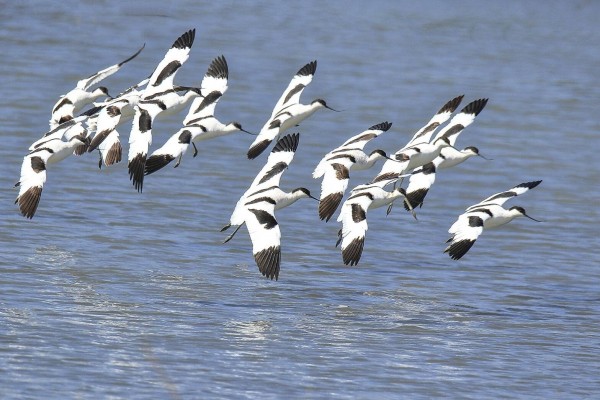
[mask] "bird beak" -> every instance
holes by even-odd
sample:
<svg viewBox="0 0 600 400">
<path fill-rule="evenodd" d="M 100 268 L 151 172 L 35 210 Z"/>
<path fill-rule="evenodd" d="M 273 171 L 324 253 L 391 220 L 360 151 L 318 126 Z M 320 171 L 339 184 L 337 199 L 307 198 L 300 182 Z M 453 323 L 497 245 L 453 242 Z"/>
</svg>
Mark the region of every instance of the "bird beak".
<svg viewBox="0 0 600 400">
<path fill-rule="evenodd" d="M 538 220 L 526 214 L 522 214 L 526 217 L 536 222 L 544 222 L 540 220 Z"/>
<path fill-rule="evenodd" d="M 325 105 L 325 109 L 326 108 L 333 111 L 337 112 L 341 112 L 341 110 L 337 110 L 328 106 L 329 105 Z"/>
<path fill-rule="evenodd" d="M 480 154 L 477 154 L 478 156 L 486 160 L 494 160 L 490 158 L 488 158 Z"/>
<path fill-rule="evenodd" d="M 319 199 L 311 195 L 307 196 L 317 201 L 321 201 Z"/>
<path fill-rule="evenodd" d="M 240 131 L 248 134 L 253 136 L 257 136 L 259 134 L 253 133 L 252 133 L 243 129 L 240 129 Z"/>
</svg>

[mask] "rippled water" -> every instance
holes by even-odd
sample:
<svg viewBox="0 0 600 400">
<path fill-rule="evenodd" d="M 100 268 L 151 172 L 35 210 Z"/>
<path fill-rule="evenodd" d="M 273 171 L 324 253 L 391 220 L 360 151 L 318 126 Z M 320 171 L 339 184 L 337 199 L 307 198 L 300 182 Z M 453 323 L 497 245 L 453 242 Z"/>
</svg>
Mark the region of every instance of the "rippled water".
<svg viewBox="0 0 600 400">
<path fill-rule="evenodd" d="M 598 139 L 600 8 L 597 2 L 498 3 L 310 2 L 289 4 L 164 2 L 67 2 L 43 8 L 9 2 L 0 9 L 0 42 L 2 46 L 1 162 L 0 299 L 0 398 L 474 398 L 593 398 L 600 390 L 599 218 Z M 244 229 L 226 246 L 219 230 L 263 161 L 244 158 L 252 138 L 241 134 L 203 143 L 195 160 L 188 155 L 178 169 L 168 168 L 148 178 L 141 196 L 132 189 L 124 164 L 99 171 L 96 156 L 70 158 L 51 168 L 37 215 L 30 222 L 19 215 L 13 189 L 26 148 L 44 133 L 53 103 L 79 79 L 124 58 L 146 42 L 146 50 L 105 83 L 115 93 L 149 74 L 176 37 L 191 27 L 197 28 L 196 43 L 177 81 L 197 85 L 211 59 L 224 53 L 230 65 L 230 87 L 216 110 L 222 120 L 239 120 L 247 130 L 258 132 L 295 70 L 315 58 L 319 69 L 302 99 L 322 98 L 343 113 L 321 111 L 302 124 L 300 148 L 281 185 L 287 188 L 306 186 L 317 192 L 320 184 L 309 176 L 320 156 L 349 137 L 380 121 L 393 121 L 393 128 L 368 147 L 396 151 L 447 99 L 465 93 L 465 102 L 489 96 L 488 106 L 458 140 L 459 147 L 475 145 L 493 162 L 475 158 L 440 175 L 416 221 L 398 208 L 387 218 L 383 209 L 369 213 L 370 228 L 361 264 L 346 268 L 335 245 L 337 224 L 318 221 L 315 202 L 303 201 L 277 213 L 283 236 L 282 270 L 278 282 L 262 279 L 252 259 L 250 239 Z M 493 193 L 533 179 L 544 179 L 541 186 L 510 203 L 522 205 L 543 224 L 523 219 L 484 235 L 459 263 L 442 253 L 449 226 L 465 207 Z M 156 125 L 154 147 L 180 126 L 182 115 L 162 118 Z M 378 168 L 352 175 L 352 185 L 369 180 Z"/>
</svg>

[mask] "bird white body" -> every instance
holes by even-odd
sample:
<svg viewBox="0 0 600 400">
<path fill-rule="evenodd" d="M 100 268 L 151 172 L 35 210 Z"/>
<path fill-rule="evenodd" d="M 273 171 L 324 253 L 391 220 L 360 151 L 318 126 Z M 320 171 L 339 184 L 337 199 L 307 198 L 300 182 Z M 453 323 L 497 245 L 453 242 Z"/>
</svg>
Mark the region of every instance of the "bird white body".
<svg viewBox="0 0 600 400">
<path fill-rule="evenodd" d="M 312 61 L 304 66 L 297 72 L 276 104 L 268 121 L 267 121 L 250 147 L 247 154 L 248 158 L 252 159 L 257 157 L 269 146 L 272 141 L 277 139 L 286 130 L 297 125 L 320 109 L 325 108 L 329 108 L 324 100 L 320 99 L 315 100 L 308 104 L 300 104 L 300 96 L 305 87 L 311 82 L 316 71 L 317 61 Z"/>
<path fill-rule="evenodd" d="M 299 199 L 305 197 L 312 197 L 307 189 L 299 188 L 287 193 L 279 188 L 280 177 L 292 160 L 298 144 L 299 134 L 283 136 L 272 150 L 265 165 L 258 174 L 250 186 L 238 201 L 228 223 L 222 231 L 233 225 L 237 226 L 236 230 L 224 241 L 229 241 L 242 225 L 246 224 L 253 246 L 253 254 L 257 265 L 262 275 L 272 279 L 278 279 L 280 269 L 281 251 L 281 234 L 279 225 L 274 215 L 275 210 L 283 208 L 292 204 Z"/>
<path fill-rule="evenodd" d="M 487 99 L 479 99 L 470 103 L 451 119 L 449 123 L 441 129 L 433 139 L 427 143 L 423 142 L 419 143 L 420 139 L 414 139 L 410 141 L 415 143 L 405 147 L 397 152 L 391 157 L 404 162 L 396 163 L 390 160 L 385 162 L 379 174 L 374 179 L 374 181 L 389 179 L 431 162 L 434 158 L 438 156 L 444 147 L 454 146 L 457 138 L 462 131 L 473 122 L 475 118 L 483 109 L 487 103 Z M 448 117 L 448 112 L 440 113 L 440 120 Z M 434 124 L 430 125 L 436 127 L 429 130 L 429 137 L 438 125 Z"/>
<path fill-rule="evenodd" d="M 455 147 L 446 147 L 441 150 L 439 158 L 442 158 L 437 167 L 438 171 L 439 170 L 445 169 L 453 167 L 462 163 L 468 159 L 474 156 L 480 156 L 479 151 L 476 147 L 470 146 L 458 151 Z"/>
<path fill-rule="evenodd" d="M 522 207 L 516 206 L 506 209 L 501 206 L 510 199 L 538 186 L 542 181 L 533 181 L 520 184 L 507 191 L 497 193 L 466 209 L 465 213 L 461 214 L 451 226 L 448 231 L 451 235 L 447 242 L 449 243 L 444 252 L 448 252 L 452 259 L 458 260 L 466 254 L 485 229 L 492 229 L 507 224 L 516 218 L 524 216 L 536 221 L 535 219 L 527 215 L 525 211 Z"/>
<path fill-rule="evenodd" d="M 379 160 L 387 157 L 385 153 L 381 150 L 376 150 L 367 155 L 364 151 L 364 146 L 371 140 L 377 137 L 391 127 L 391 123 L 384 122 L 373 126 L 349 139 L 340 146 L 326 154 L 321 160 L 313 172 L 312 176 L 316 179 L 323 177 L 321 188 L 321 193 L 318 213 L 321 220 L 329 220 L 333 215 L 340 204 L 349 182 L 349 172 L 352 170 L 364 170 L 370 168 Z"/>
<path fill-rule="evenodd" d="M 98 83 L 109 76 L 115 73 L 126 63 L 133 59 L 144 49 L 143 45 L 136 53 L 127 59 L 119 63 L 106 68 L 84 79 L 79 80 L 76 87 L 60 98 L 53 107 L 50 122 L 50 129 L 53 129 L 62 123 L 73 118 L 75 113 L 82 109 L 85 105 L 89 104 L 102 97 L 109 97 L 106 87 L 100 87 L 90 90 L 92 86 Z"/>
<path fill-rule="evenodd" d="M 367 214 L 368 210 L 382 207 L 391 203 L 395 200 L 401 197 L 405 197 L 405 189 L 398 187 L 391 191 L 384 190 L 385 185 L 394 182 L 392 180 L 378 182 L 374 184 L 360 185 L 354 188 L 348 198 L 343 204 L 339 215 L 337 221 L 342 223 L 342 227 L 338 234 L 338 246 L 341 242 L 341 251 L 344 264 L 349 265 L 357 265 L 361 257 L 364 245 L 366 233 L 368 229 L 367 219 Z"/>
<path fill-rule="evenodd" d="M 194 98 L 188 113 L 183 122 L 184 126 L 169 138 L 165 144 L 151 154 L 146 161 L 145 171 L 146 175 L 154 173 L 176 159 L 175 168 L 179 165 L 190 144 L 194 146 L 194 158 L 197 153 L 194 143 L 215 138 L 239 131 L 246 132 L 238 122 L 232 122 L 224 124 L 214 117 L 214 112 L 216 105 L 227 89 L 228 73 L 228 65 L 223 55 L 213 60 L 203 78 L 201 89 L 202 96 Z"/>
<path fill-rule="evenodd" d="M 147 85 L 141 96 L 135 111 L 129 141 L 128 166 L 129 174 L 135 188 L 140 192 L 142 191 L 147 153 L 152 142 L 152 125 L 157 116 L 161 114 L 173 114 L 181 111 L 190 100 L 200 95 L 200 91 L 192 88 L 175 87 L 173 83 L 176 73 L 189 57 L 189 53 L 193 44 L 195 36 L 195 28 L 186 32 L 176 40 L 160 62 L 150 77 Z"/>
<path fill-rule="evenodd" d="M 76 147 L 87 143 L 87 139 L 81 135 L 77 135 L 72 137 L 68 142 L 57 138 L 49 140 L 35 150 L 24 157 L 21 168 L 20 178 L 17 184 L 19 187 L 19 194 L 15 201 L 19 206 L 22 215 L 29 219 L 33 218 L 39 204 L 43 187 L 46 181 L 46 171 L 47 165 L 59 162 L 71 155 Z"/>
</svg>

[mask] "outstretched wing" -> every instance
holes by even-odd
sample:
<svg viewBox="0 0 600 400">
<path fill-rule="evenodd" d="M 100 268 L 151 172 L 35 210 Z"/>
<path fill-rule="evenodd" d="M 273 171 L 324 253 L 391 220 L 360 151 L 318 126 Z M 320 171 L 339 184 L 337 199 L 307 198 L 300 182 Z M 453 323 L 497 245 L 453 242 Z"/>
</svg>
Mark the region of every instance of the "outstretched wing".
<svg viewBox="0 0 600 400">
<path fill-rule="evenodd" d="M 44 149 L 32 152 L 24 157 L 21 168 L 20 178 L 17 184 L 19 187 L 19 193 L 14 204 L 18 204 L 21 214 L 27 218 L 32 219 L 38 207 L 46 177 L 46 163 L 51 153 Z"/>
<path fill-rule="evenodd" d="M 175 75 L 179 69 L 189 57 L 189 53 L 193 44 L 195 36 L 195 29 L 191 29 L 179 37 L 173 44 L 159 63 L 151 76 L 148 84 L 142 96 L 147 97 L 172 88 Z"/>
<path fill-rule="evenodd" d="M 502 206 L 505 202 L 514 197 L 525 193 L 529 190 L 535 188 L 543 181 L 539 180 L 537 181 L 525 182 L 518 185 L 506 191 L 500 192 L 488 197 L 480 202 L 467 208 L 466 211 L 473 210 L 480 207 L 489 205 L 493 204 Z"/>
<path fill-rule="evenodd" d="M 144 48 L 145 43 L 137 52 L 125 60 L 119 63 L 106 68 L 84 79 L 78 81 L 77 86 L 78 89 L 87 90 L 92 86 L 118 71 L 124 64 L 130 61 L 136 57 Z"/>
<path fill-rule="evenodd" d="M 290 105 L 299 103 L 299 99 L 304 89 L 312 80 L 317 68 L 317 61 L 315 60 L 308 63 L 298 70 L 292 79 L 273 109 L 271 116 L 271 120 L 284 108 Z"/>
<path fill-rule="evenodd" d="M 433 142 L 442 137 L 446 137 L 449 141 L 450 145 L 454 146 L 459 134 L 474 121 L 476 116 L 481 112 L 488 102 L 488 99 L 478 99 L 468 104 L 456 115 L 455 115 L 445 127 L 439 131 L 432 141 Z"/>
<path fill-rule="evenodd" d="M 228 66 L 225 57 L 221 55 L 212 61 L 201 83 L 201 90 L 202 96 L 195 98 L 191 105 L 188 113 L 183 122 L 186 125 L 197 122 L 206 117 L 214 116 L 214 111 L 217 103 L 221 97 L 226 91 L 228 87 Z"/>
<path fill-rule="evenodd" d="M 448 232 L 452 235 L 447 242 L 449 243 L 444 252 L 448 253 L 452 259 L 457 260 L 466 254 L 473 245 L 477 239 L 483 232 L 484 222 L 491 216 L 487 213 L 474 211 L 461 214 L 455 223 L 451 227 Z"/>
<path fill-rule="evenodd" d="M 465 95 L 460 95 L 447 102 L 428 122 L 428 123 L 417 131 L 403 149 L 405 149 L 419 143 L 428 143 L 431 137 L 435 132 L 439 126 L 448 120 L 452 114 L 460 104 L 464 96 Z"/>
<path fill-rule="evenodd" d="M 281 254 L 280 245 L 280 241 L 281 235 L 279 225 L 274 217 L 275 201 L 269 198 L 259 198 L 255 200 L 250 199 L 245 205 L 247 210 L 246 217 L 246 223 L 253 246 L 253 254 L 257 265 L 262 275 L 268 278 L 277 280 L 279 275 Z"/>
<path fill-rule="evenodd" d="M 338 219 L 342 224 L 342 228 L 339 233 L 338 245 L 340 242 L 343 262 L 347 265 L 354 265 L 358 264 L 362 254 L 366 234 L 368 227 L 366 218 L 368 209 L 374 199 L 368 191 L 363 191 L 359 190 L 354 192 L 344 203 Z"/>
<path fill-rule="evenodd" d="M 282 174 L 292 161 L 298 146 L 299 140 L 299 133 L 284 135 L 273 148 L 267 160 L 267 162 L 255 178 L 246 193 L 250 195 L 254 191 L 265 187 L 278 186 Z"/>
</svg>

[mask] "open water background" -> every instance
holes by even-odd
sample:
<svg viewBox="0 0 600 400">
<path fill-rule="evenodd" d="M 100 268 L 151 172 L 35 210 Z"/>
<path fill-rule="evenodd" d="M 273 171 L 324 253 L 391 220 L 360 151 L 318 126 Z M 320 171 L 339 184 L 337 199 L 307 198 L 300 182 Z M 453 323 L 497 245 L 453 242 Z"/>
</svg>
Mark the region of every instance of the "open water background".
<svg viewBox="0 0 600 400">
<path fill-rule="evenodd" d="M 0 398 L 171 398 L 341 398 L 596 398 L 600 392 L 600 327 L 599 130 L 600 3 L 592 1 L 502 2 L 356 2 L 261 2 L 197 1 L 2 2 L 0 9 L 1 81 L 0 122 Z M 124 164 L 98 171 L 96 155 L 73 157 L 51 167 L 37 214 L 31 222 L 20 216 L 14 201 L 21 162 L 30 144 L 46 132 L 52 104 L 79 79 L 129 56 L 145 42 L 145 51 L 103 83 L 116 93 L 148 75 L 178 35 L 195 26 L 197 33 L 191 56 L 177 76 L 178 84 L 198 84 L 212 58 L 225 54 L 230 68 L 229 89 L 216 109 L 221 120 L 239 120 L 245 128 L 257 133 L 292 76 L 306 62 L 318 59 L 318 71 L 301 99 L 324 98 L 343 113 L 320 111 L 302 124 L 299 152 L 281 182 L 286 189 L 304 185 L 318 193 L 320 183 L 309 176 L 322 155 L 349 137 L 380 121 L 393 121 L 393 128 L 367 147 L 396 151 L 450 98 L 465 93 L 464 103 L 489 96 L 487 107 L 457 141 L 460 148 L 473 144 L 494 161 L 474 159 L 439 175 L 416 222 L 398 207 L 386 218 L 384 208 L 369 214 L 369 233 L 359 266 L 345 267 L 335 243 L 338 223 L 318 221 L 315 203 L 307 199 L 277 213 L 284 241 L 280 281 L 265 280 L 256 268 L 245 228 L 226 246 L 219 230 L 266 157 L 251 162 L 244 157 L 252 138 L 241 133 L 203 143 L 197 159 L 188 154 L 178 169 L 168 168 L 146 179 L 143 195 L 133 191 Z M 543 224 L 521 218 L 499 230 L 486 232 L 459 263 L 442 253 L 448 228 L 464 208 L 496 192 L 536 178 L 542 185 L 506 205 L 522 205 Z M 179 128 L 184 113 L 156 122 L 153 149 Z M 380 166 L 351 176 L 351 185 L 367 182 Z"/>
</svg>

